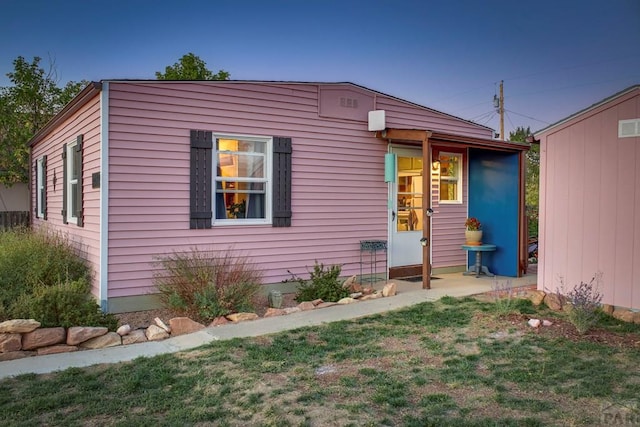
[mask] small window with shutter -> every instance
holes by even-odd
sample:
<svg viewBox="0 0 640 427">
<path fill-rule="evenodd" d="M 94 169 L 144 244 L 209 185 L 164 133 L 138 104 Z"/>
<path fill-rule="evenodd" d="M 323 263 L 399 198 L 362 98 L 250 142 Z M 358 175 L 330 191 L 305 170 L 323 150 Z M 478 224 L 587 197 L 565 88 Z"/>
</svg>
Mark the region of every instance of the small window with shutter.
<svg viewBox="0 0 640 427">
<path fill-rule="evenodd" d="M 46 179 L 47 157 L 46 155 L 36 160 L 36 217 L 42 219 L 46 219 L 46 203 L 47 199 L 46 186 Z"/>
<path fill-rule="evenodd" d="M 236 225 L 261 225 L 270 224 L 275 227 L 287 227 L 291 225 L 291 138 L 240 135 L 218 134 L 208 131 L 191 130 L 191 207 L 190 228 L 209 228 L 213 226 Z"/>
<path fill-rule="evenodd" d="M 83 227 L 83 196 L 82 183 L 83 163 L 82 159 L 83 145 L 83 135 L 79 135 L 76 140 L 71 143 L 63 145 L 63 151 L 62 155 L 63 163 L 63 207 L 62 214 L 64 224 L 70 223 Z"/>
</svg>

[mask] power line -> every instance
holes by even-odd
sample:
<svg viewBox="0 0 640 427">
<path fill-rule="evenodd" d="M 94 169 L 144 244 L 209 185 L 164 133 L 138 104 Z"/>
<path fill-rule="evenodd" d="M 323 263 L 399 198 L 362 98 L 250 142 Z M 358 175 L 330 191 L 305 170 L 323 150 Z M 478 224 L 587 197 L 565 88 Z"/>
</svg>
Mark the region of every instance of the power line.
<svg viewBox="0 0 640 427">
<path fill-rule="evenodd" d="M 515 111 L 508 110 L 504 110 L 514 114 L 523 117 L 540 122 L 547 124 L 551 124 L 550 123 L 544 120 L 542 120 L 529 116 L 514 112 Z"/>
</svg>

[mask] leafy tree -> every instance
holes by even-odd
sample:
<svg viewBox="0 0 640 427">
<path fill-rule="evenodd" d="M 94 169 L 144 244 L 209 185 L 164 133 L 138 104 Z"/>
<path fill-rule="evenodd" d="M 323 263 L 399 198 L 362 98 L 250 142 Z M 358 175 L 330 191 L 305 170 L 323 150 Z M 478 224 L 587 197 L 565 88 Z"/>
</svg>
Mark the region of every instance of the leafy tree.
<svg viewBox="0 0 640 427">
<path fill-rule="evenodd" d="M 87 82 L 69 82 L 63 87 L 58 86 L 55 66 L 52 62 L 47 71 L 40 66 L 41 57 L 34 57 L 30 63 L 24 57 L 20 56 L 13 61 L 14 70 L 7 74 L 13 86 L 0 88 L 0 182 L 9 185 L 19 182 L 26 182 L 28 175 L 28 152 L 27 141 L 41 128 L 80 91 Z"/>
<path fill-rule="evenodd" d="M 540 148 L 539 144 L 532 144 L 531 149 L 526 153 L 527 165 L 526 170 L 525 193 L 525 201 L 527 208 L 527 213 L 529 217 L 529 228 L 530 234 L 537 235 L 539 195 L 539 176 L 540 154 Z M 515 131 L 510 133 L 509 141 L 526 142 L 528 137 L 532 136 L 530 128 L 518 127 Z"/>
<path fill-rule="evenodd" d="M 228 80 L 230 76 L 229 72 L 222 70 L 220 70 L 215 74 L 206 67 L 206 63 L 199 57 L 191 52 L 182 56 L 179 61 L 172 66 L 167 66 L 164 73 L 158 72 L 155 73 L 157 80 Z"/>
</svg>

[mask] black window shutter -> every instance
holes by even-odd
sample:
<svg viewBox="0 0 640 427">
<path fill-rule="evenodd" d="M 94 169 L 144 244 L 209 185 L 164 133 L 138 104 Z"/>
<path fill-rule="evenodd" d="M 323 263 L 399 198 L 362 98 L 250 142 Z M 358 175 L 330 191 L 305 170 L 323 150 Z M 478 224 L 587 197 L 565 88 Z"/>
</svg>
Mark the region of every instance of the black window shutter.
<svg viewBox="0 0 640 427">
<path fill-rule="evenodd" d="M 190 169 L 190 229 L 202 229 L 211 228 L 212 218 L 212 200 L 213 194 L 212 189 L 213 184 L 212 167 L 213 163 L 212 152 L 213 144 L 211 131 L 191 130 L 190 134 L 191 146 Z"/>
<path fill-rule="evenodd" d="M 77 142 L 75 148 L 74 158 L 75 166 L 78 176 L 77 182 L 76 201 L 76 205 L 77 209 L 75 213 L 77 220 L 77 226 L 83 227 L 83 158 L 83 136 L 82 134 L 77 137 Z"/>
<path fill-rule="evenodd" d="M 285 137 L 273 137 L 273 202 L 272 223 L 273 227 L 290 227 L 292 215 L 291 200 L 291 166 L 292 144 L 291 138 Z"/>
<path fill-rule="evenodd" d="M 66 224 L 68 223 L 67 218 L 67 144 L 63 144 L 62 151 L 63 176 L 62 183 L 62 209 L 63 223 Z"/>
<path fill-rule="evenodd" d="M 47 218 L 47 157 L 45 154 L 42 159 L 42 167 L 43 171 L 42 175 L 43 175 L 42 179 L 43 179 L 42 185 L 43 185 L 41 198 L 43 217 L 45 221 Z"/>
</svg>

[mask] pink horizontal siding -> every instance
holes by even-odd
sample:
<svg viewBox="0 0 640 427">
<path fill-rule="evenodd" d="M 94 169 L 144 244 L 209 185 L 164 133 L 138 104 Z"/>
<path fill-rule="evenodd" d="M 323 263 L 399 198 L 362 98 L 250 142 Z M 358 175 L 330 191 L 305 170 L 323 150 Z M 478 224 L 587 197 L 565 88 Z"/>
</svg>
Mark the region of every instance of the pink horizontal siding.
<svg viewBox="0 0 640 427">
<path fill-rule="evenodd" d="M 422 129 L 450 133 L 458 135 L 491 139 L 493 136 L 492 130 L 446 114 L 424 108 L 417 107 L 405 102 L 396 99 L 384 97 L 378 97 L 376 104 L 377 110 L 385 110 L 386 124 L 388 128 L 415 129 Z"/>
<path fill-rule="evenodd" d="M 69 118 L 43 138 L 40 142 L 32 147 L 33 162 L 44 155 L 48 155 L 46 184 L 47 196 L 47 220 L 33 218 L 33 225 L 37 228 L 44 228 L 53 232 L 59 232 L 68 237 L 79 250 L 80 254 L 86 259 L 93 273 L 93 294 L 99 296 L 98 280 L 100 273 L 100 212 L 100 190 L 92 188 L 91 174 L 100 171 L 100 99 L 97 95 Z M 84 134 L 83 147 L 83 189 L 84 227 L 79 227 L 73 224 L 64 224 L 61 213 L 62 209 L 63 171 L 62 167 L 62 144 L 74 142 L 79 134 Z M 32 207 L 35 206 L 35 178 L 32 176 Z M 54 177 L 56 182 L 54 187 Z"/>
<path fill-rule="evenodd" d="M 188 85 L 189 90 L 182 90 L 183 84 L 124 84 L 112 83 L 110 89 L 110 176 L 109 297 L 144 294 L 152 290 L 152 268 L 140 268 L 172 250 L 185 251 L 193 247 L 220 249 L 231 247 L 249 255 L 265 273 L 264 283 L 274 283 L 289 277 L 287 269 L 301 275 L 316 260 L 329 264 L 344 264 L 343 273 L 348 274 L 359 272 L 359 239 L 386 238 L 386 185 L 383 179 L 383 161 L 386 143 L 375 139 L 360 122 L 323 119 L 318 118 L 317 101 L 318 88 L 314 85 L 296 85 L 291 88 L 274 85 Z M 189 230 L 189 129 L 205 129 L 217 132 L 249 135 L 286 136 L 293 138 L 293 219 L 291 228 L 274 228 L 270 226 L 216 227 L 209 230 Z"/>
<path fill-rule="evenodd" d="M 110 86 L 109 139 L 109 297 L 139 295 L 154 291 L 152 276 L 157 258 L 173 251 L 186 251 L 195 246 L 205 249 L 233 249 L 247 254 L 264 272 L 264 283 L 274 283 L 290 277 L 286 270 L 302 275 L 317 260 L 326 264 L 343 264 L 343 274 L 359 273 L 359 241 L 363 239 L 387 239 L 387 186 L 383 179 L 386 142 L 375 138 L 364 121 L 340 119 L 339 109 L 327 109 L 331 117 L 321 117 L 319 113 L 319 95 L 323 86 L 315 84 L 216 83 L 112 82 Z M 207 230 L 189 230 L 189 129 L 204 129 L 220 133 L 291 137 L 293 141 L 292 175 L 293 214 L 292 227 L 250 226 L 215 227 Z M 458 119 L 349 85 L 343 85 L 346 92 L 370 93 L 375 99 L 377 109 L 387 109 L 388 126 L 431 129 L 471 136 L 491 137 L 490 131 Z M 340 90 L 341 85 L 331 85 L 331 90 Z"/>
<path fill-rule="evenodd" d="M 566 123 L 541 135 L 540 245 L 540 261 L 538 284 L 539 289 L 555 290 L 561 286 L 561 280 L 569 289 L 582 281 L 588 281 L 597 273 L 601 271 L 603 278 L 600 290 L 604 293 L 604 303 L 626 307 L 640 308 L 640 173 L 640 138 L 617 138 L 619 120 L 640 118 L 640 90 L 636 90 L 570 120 Z"/>
</svg>

